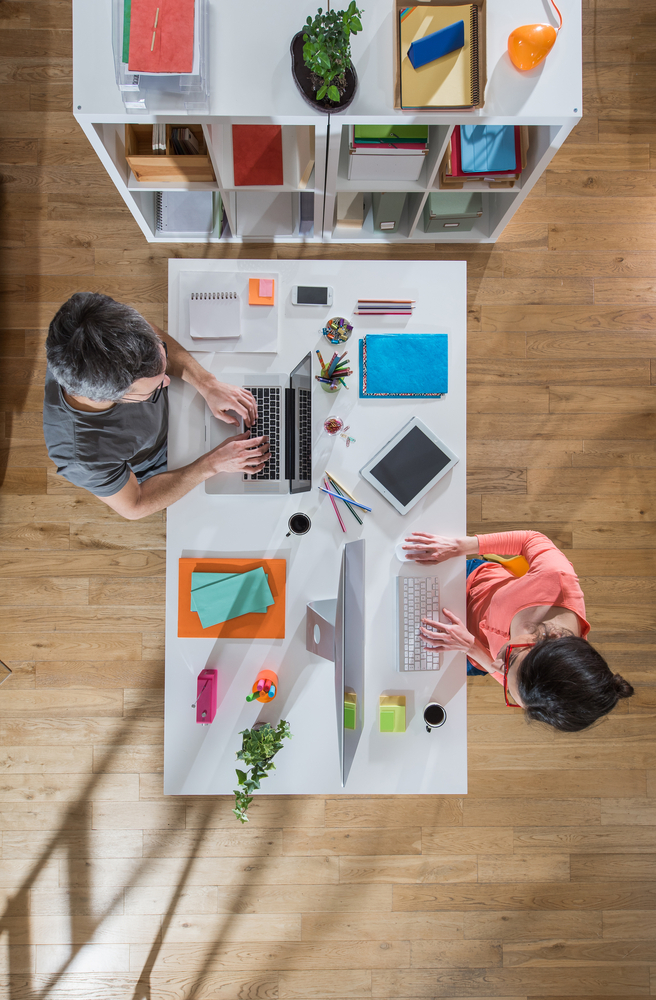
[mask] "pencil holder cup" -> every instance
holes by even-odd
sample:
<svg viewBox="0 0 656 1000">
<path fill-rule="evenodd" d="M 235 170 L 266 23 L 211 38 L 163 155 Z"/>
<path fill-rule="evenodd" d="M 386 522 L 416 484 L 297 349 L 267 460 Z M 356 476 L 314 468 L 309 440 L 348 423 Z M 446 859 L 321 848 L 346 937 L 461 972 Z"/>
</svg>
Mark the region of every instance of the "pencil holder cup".
<svg viewBox="0 0 656 1000">
<path fill-rule="evenodd" d="M 259 702 L 268 703 L 276 698 L 278 687 L 278 677 L 276 673 L 268 669 L 264 669 L 259 672 L 253 685 L 251 693 L 245 698 L 248 701 L 258 700 Z"/>
<path fill-rule="evenodd" d="M 324 391 L 328 393 L 335 393 L 339 391 L 342 386 L 339 379 L 331 378 L 328 374 L 328 367 L 321 367 L 321 378 L 329 381 L 320 381 L 319 384 Z"/>
</svg>

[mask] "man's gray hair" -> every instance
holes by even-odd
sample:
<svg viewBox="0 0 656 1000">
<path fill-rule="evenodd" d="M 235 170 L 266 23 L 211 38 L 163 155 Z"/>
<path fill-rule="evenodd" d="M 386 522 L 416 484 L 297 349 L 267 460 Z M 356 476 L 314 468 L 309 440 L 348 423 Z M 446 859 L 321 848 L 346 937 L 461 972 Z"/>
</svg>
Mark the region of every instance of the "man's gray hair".
<svg viewBox="0 0 656 1000">
<path fill-rule="evenodd" d="M 116 401 L 126 394 L 133 383 L 142 378 L 151 378 L 161 373 L 163 362 L 161 341 L 149 323 L 133 308 L 100 293 L 85 292 L 74 295 L 62 305 L 50 324 L 46 345 L 48 365 L 59 384 L 71 395 L 86 397 L 95 401 Z"/>
</svg>

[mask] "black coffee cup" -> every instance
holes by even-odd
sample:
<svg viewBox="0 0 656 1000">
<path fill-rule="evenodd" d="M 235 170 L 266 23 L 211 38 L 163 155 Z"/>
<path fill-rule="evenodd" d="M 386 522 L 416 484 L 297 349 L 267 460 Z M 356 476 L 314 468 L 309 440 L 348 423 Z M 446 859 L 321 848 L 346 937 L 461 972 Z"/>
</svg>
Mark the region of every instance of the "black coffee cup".
<svg viewBox="0 0 656 1000">
<path fill-rule="evenodd" d="M 430 732 L 432 729 L 441 727 L 446 721 L 447 716 L 444 708 L 440 705 L 436 703 L 429 703 L 424 710 L 424 720 L 427 732 Z"/>
<path fill-rule="evenodd" d="M 287 538 L 291 534 L 302 535 L 308 532 L 311 526 L 311 521 L 308 515 L 299 511 L 290 517 L 288 523 L 289 530 L 286 536 Z"/>
</svg>

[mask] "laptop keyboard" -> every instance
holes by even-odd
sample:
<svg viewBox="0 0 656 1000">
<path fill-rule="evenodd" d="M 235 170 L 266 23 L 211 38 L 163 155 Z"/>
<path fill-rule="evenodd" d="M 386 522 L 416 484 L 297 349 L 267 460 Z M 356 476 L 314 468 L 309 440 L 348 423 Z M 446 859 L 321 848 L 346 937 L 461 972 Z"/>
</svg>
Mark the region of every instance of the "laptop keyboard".
<svg viewBox="0 0 656 1000">
<path fill-rule="evenodd" d="M 269 437 L 270 459 L 261 471 L 254 474 L 243 473 L 243 480 L 248 482 L 263 481 L 276 481 L 280 479 L 280 431 L 281 391 L 279 387 L 250 387 L 244 387 L 251 392 L 257 402 L 258 415 L 256 423 L 250 428 L 250 437 L 258 437 L 264 435 Z"/>
<path fill-rule="evenodd" d="M 299 462 L 298 479 L 308 481 L 312 479 L 312 463 L 311 434 L 312 430 L 311 411 L 311 391 L 300 387 L 298 391 L 299 413 L 298 425 L 299 441 Z"/>
</svg>

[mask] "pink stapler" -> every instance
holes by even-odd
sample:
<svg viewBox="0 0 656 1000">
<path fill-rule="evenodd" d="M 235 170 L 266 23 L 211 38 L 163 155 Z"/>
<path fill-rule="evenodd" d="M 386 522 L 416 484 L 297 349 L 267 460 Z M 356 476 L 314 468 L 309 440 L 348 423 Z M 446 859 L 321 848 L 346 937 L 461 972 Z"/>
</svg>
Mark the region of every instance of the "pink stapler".
<svg viewBox="0 0 656 1000">
<path fill-rule="evenodd" d="M 205 668 L 199 674 L 197 680 L 196 723 L 207 725 L 211 724 L 216 714 L 217 706 L 217 670 L 212 668 Z"/>
</svg>

